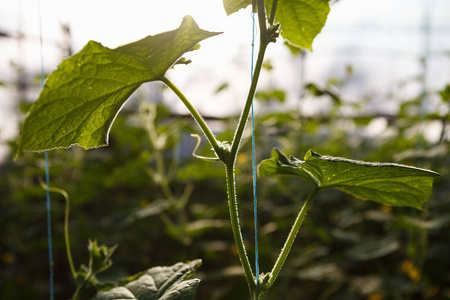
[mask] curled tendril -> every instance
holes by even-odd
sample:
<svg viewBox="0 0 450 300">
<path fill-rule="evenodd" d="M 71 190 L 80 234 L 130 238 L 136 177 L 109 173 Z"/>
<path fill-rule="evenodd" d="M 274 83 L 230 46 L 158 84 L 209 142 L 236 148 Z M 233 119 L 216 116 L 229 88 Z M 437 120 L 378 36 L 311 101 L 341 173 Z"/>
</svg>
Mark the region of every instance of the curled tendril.
<svg viewBox="0 0 450 300">
<path fill-rule="evenodd" d="M 197 143 L 192 153 L 193 156 L 200 159 L 207 161 L 214 162 L 219 161 L 221 160 L 217 157 L 208 157 L 197 155 L 196 152 L 198 148 L 200 145 L 201 141 L 201 137 L 197 134 L 191 134 L 191 136 L 197 138 Z"/>
</svg>

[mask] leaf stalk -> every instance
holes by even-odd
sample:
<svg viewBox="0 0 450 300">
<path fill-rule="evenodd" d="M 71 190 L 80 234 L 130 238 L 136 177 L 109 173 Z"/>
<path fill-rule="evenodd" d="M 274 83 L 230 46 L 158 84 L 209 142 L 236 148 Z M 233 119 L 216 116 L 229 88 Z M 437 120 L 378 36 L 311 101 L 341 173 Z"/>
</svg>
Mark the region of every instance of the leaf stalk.
<svg viewBox="0 0 450 300">
<path fill-rule="evenodd" d="M 165 76 L 161 81 L 175 93 L 183 103 L 192 115 L 200 127 L 213 148 L 217 156 L 223 161 L 227 160 L 227 153 L 219 144 L 217 140 L 212 132 L 204 120 L 195 108 L 179 89 L 168 79 Z"/>
<path fill-rule="evenodd" d="M 270 273 L 270 277 L 267 283 L 267 289 L 272 286 L 285 262 L 288 255 L 293 244 L 300 227 L 310 207 L 312 202 L 316 195 L 319 191 L 319 187 L 315 187 L 315 188 L 308 197 L 301 209 L 298 215 L 283 247 L 280 254 L 277 259 L 271 272 Z"/>
<path fill-rule="evenodd" d="M 272 26 L 274 25 L 275 16 L 277 7 L 277 4 L 278 0 L 273 0 L 271 11 L 271 13 L 269 19 L 269 25 Z"/>
</svg>

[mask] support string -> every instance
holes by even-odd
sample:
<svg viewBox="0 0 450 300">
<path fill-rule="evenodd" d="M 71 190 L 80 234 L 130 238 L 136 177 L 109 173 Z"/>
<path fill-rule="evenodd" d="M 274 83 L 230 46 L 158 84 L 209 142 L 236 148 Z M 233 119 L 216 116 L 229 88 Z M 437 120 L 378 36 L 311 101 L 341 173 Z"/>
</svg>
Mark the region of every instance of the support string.
<svg viewBox="0 0 450 300">
<path fill-rule="evenodd" d="M 50 204 L 49 175 L 49 169 L 48 154 L 45 150 L 45 164 L 46 190 L 46 199 L 47 221 L 48 245 L 49 260 L 49 264 L 50 278 L 49 277 L 50 285 L 50 299 L 54 300 L 54 273 L 53 269 L 54 265 L 52 250 L 52 243 L 51 220 L 51 212 L 50 214 L 51 208 Z M 38 4 L 39 8 L 39 21 L 40 43 L 40 47 L 41 69 L 41 87 L 43 87 L 45 78 L 44 67 L 43 45 L 42 28 L 41 1 L 40 0 Z"/>
<path fill-rule="evenodd" d="M 257 204 L 256 181 L 256 164 L 255 137 L 254 114 L 253 103 L 252 101 L 251 110 L 252 136 L 252 159 L 253 181 L 254 219 L 255 235 L 255 262 L 256 284 L 256 292 L 258 298 L 259 296 L 259 258 L 258 247 L 257 214 Z M 254 59 L 255 37 L 255 10 L 256 12 L 255 6 L 253 6 L 252 13 L 252 42 L 251 47 L 252 45 L 251 58 L 251 80 L 253 80 Z"/>
</svg>

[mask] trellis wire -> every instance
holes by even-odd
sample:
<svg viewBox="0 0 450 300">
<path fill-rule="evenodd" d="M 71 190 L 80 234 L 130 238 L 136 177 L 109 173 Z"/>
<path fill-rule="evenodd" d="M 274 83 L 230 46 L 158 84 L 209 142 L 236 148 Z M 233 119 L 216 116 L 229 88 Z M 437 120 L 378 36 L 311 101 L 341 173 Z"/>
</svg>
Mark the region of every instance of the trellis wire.
<svg viewBox="0 0 450 300">
<path fill-rule="evenodd" d="M 50 299 L 54 300 L 54 280 L 53 263 L 54 265 L 52 250 L 52 243 L 51 220 L 51 212 L 50 214 L 51 208 L 50 201 L 49 178 L 49 169 L 48 154 L 45 150 L 45 164 L 46 190 L 46 199 L 47 221 L 48 245 L 50 279 L 49 277 L 50 285 Z M 39 8 L 39 21 L 40 43 L 40 47 L 41 69 L 41 87 L 43 87 L 45 75 L 44 70 L 43 40 L 42 33 L 42 22 L 41 5 L 41 1 L 39 0 L 38 4 Z"/>
<path fill-rule="evenodd" d="M 254 216 L 255 238 L 255 262 L 256 284 L 256 294 L 259 295 L 259 256 L 258 249 L 257 212 L 257 204 L 256 181 L 256 166 L 255 135 L 254 114 L 253 103 L 252 101 L 251 110 L 252 136 L 252 160 L 253 182 L 253 189 L 254 211 Z M 254 59 L 255 29 L 255 7 L 253 7 L 252 12 L 252 41 L 251 48 L 252 46 L 251 57 L 251 80 L 253 80 Z"/>
</svg>

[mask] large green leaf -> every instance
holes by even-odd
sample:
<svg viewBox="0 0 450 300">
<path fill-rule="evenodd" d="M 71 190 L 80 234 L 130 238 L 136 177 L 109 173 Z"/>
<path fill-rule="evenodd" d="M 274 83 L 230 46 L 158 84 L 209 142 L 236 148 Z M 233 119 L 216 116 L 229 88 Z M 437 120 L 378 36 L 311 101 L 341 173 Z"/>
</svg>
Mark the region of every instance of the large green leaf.
<svg viewBox="0 0 450 300">
<path fill-rule="evenodd" d="M 303 176 L 321 189 L 330 188 L 339 189 L 364 200 L 372 200 L 381 203 L 400 206 L 411 206 L 420 209 L 422 204 L 429 198 L 432 188 L 433 179 L 442 175 L 431 171 L 409 166 L 390 163 L 372 163 L 337 157 L 323 156 L 310 150 L 306 154 L 303 161 L 293 157 L 289 158 L 277 149 L 273 149 L 270 159 L 262 161 L 259 167 L 259 176 L 267 176 L 277 174 L 287 174 Z"/>
<path fill-rule="evenodd" d="M 130 95 L 143 83 L 162 79 L 168 69 L 172 67 L 180 58 L 183 54 L 194 49 L 199 42 L 218 33 L 205 31 L 199 28 L 191 16 L 186 16 L 178 29 L 153 36 L 148 36 L 141 40 L 115 49 L 110 49 L 94 41 L 89 42 L 80 52 L 62 62 L 59 66 L 48 78 L 38 99 L 31 108 L 24 122 L 18 144 L 18 154 L 22 151 L 40 151 L 57 148 L 67 148 L 76 143 L 86 149 L 107 145 L 109 130 L 116 116 Z"/>
<path fill-rule="evenodd" d="M 189 300 L 194 299 L 197 287 L 200 282 L 200 279 L 193 279 L 185 280 L 190 276 L 194 274 L 196 270 L 201 264 L 201 260 L 195 260 L 188 263 L 178 263 L 169 267 L 155 267 L 148 270 L 123 286 L 113 288 L 107 291 L 98 293 L 92 300 L 132 299 L 133 300 Z"/>
<path fill-rule="evenodd" d="M 252 0 L 223 0 L 223 4 L 227 15 L 230 15 L 234 13 L 243 8 L 245 8 L 250 5 L 252 4 Z"/>
<path fill-rule="evenodd" d="M 312 43 L 314 39 L 321 31 L 326 21 L 330 9 L 328 0 L 278 0 L 275 21 L 280 23 L 282 36 L 291 44 L 295 46 L 308 49 L 312 51 Z M 273 0 L 267 1 L 267 11 L 270 12 Z"/>
</svg>

